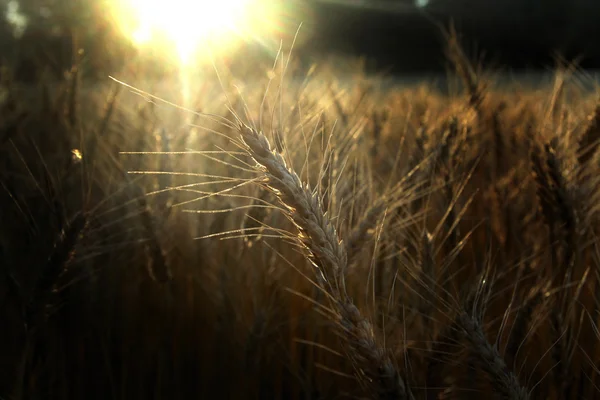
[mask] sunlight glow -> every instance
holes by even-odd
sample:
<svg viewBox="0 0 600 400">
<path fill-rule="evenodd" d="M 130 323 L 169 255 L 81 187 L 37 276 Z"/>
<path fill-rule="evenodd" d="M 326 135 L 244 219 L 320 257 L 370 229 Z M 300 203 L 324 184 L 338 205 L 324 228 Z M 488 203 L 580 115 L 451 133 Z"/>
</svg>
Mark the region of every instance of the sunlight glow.
<svg viewBox="0 0 600 400">
<path fill-rule="evenodd" d="M 285 50 L 285 45 L 298 44 L 309 37 L 307 28 L 297 35 L 300 26 L 310 25 L 313 13 L 305 0 L 106 0 L 113 20 L 122 32 L 140 51 L 140 60 L 144 60 L 144 55 L 151 55 L 151 59 L 166 63 L 177 70 L 181 88 L 177 102 L 186 107 L 193 107 L 193 88 L 209 69 L 222 65 L 228 68 L 232 65 L 243 66 L 262 58 L 276 57 L 280 49 Z"/>
<path fill-rule="evenodd" d="M 258 28 L 257 24 L 253 24 L 254 16 L 260 15 L 264 23 L 264 15 L 268 14 L 268 8 L 265 0 L 126 0 L 118 2 L 118 16 L 130 37 L 137 45 L 152 44 L 157 35 L 168 40 L 177 52 L 182 62 L 186 62 L 204 45 L 215 44 L 220 48 L 228 45 L 236 37 Z"/>
<path fill-rule="evenodd" d="M 25 29 L 27 23 L 27 19 L 20 11 L 18 1 L 12 0 L 8 3 L 5 17 L 8 22 L 13 27 L 15 36 L 20 37 Z"/>
</svg>

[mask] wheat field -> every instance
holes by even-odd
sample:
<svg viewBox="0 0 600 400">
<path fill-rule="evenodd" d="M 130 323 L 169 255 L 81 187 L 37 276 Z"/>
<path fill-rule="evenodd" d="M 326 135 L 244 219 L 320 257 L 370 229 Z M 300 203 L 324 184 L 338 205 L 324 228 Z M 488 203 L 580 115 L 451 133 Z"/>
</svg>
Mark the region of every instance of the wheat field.
<svg viewBox="0 0 600 400">
<path fill-rule="evenodd" d="M 0 298 L 5 306 L 0 313 L 0 399 L 176 399 L 180 398 L 283 399 L 452 399 L 457 398 L 558 399 L 598 397 L 600 348 L 600 243 L 595 236 L 599 228 L 600 108 L 597 96 L 579 85 L 568 67 L 557 69 L 552 87 L 536 90 L 515 86 L 494 89 L 453 40 L 447 53 L 461 84 L 457 92 L 444 95 L 428 84 L 394 88 L 379 85 L 357 70 L 349 84 L 338 80 L 328 65 L 316 65 L 293 83 L 285 81 L 292 73 L 283 54 L 269 71 L 260 71 L 249 86 L 222 71 L 217 89 L 200 88 L 186 110 L 154 94 L 111 79 L 100 89 L 84 93 L 76 66 L 57 89 L 44 81 L 27 97 L 7 78 L 3 81 L 0 138 Z"/>
</svg>

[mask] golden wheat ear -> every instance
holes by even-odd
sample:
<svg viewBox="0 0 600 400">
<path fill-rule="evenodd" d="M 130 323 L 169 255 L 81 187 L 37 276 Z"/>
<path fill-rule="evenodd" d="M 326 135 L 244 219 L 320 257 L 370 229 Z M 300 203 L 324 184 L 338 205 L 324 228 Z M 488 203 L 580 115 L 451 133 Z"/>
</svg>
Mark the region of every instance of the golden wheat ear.
<svg viewBox="0 0 600 400">
<path fill-rule="evenodd" d="M 346 247 L 329 217 L 324 212 L 319 196 L 311 190 L 309 186 L 302 182 L 294 170 L 286 164 L 282 155 L 271 147 L 270 142 L 264 134 L 244 124 L 240 124 L 238 131 L 250 157 L 254 159 L 267 180 L 267 186 L 277 197 L 282 206 L 287 210 L 287 215 L 300 232 L 296 240 L 305 248 L 310 259 L 315 267 L 317 280 L 327 292 L 331 301 L 331 306 L 337 315 L 337 331 L 343 343 L 347 355 L 352 362 L 358 379 L 368 389 L 368 393 L 376 393 L 377 398 L 414 399 L 413 395 L 389 354 L 380 344 L 373 325 L 363 316 L 346 292 L 346 277 L 348 262 Z"/>
<path fill-rule="evenodd" d="M 587 118 L 587 125 L 579 141 L 578 156 L 578 161 L 581 168 L 585 168 L 597 152 L 598 147 L 600 144 L 600 100 L 598 100 L 596 106 L 591 114 Z"/>
</svg>

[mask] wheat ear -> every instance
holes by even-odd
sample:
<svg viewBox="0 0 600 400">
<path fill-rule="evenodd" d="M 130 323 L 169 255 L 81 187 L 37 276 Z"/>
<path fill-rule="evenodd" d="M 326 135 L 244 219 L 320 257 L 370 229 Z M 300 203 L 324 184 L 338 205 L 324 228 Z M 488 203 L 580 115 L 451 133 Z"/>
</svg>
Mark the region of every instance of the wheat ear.
<svg viewBox="0 0 600 400">
<path fill-rule="evenodd" d="M 307 249 L 312 260 L 319 272 L 320 278 L 326 282 L 337 296 L 345 295 L 344 282 L 344 277 L 347 265 L 347 254 L 345 246 L 341 243 L 336 230 L 323 210 L 317 195 L 312 192 L 308 186 L 302 183 L 299 177 L 292 169 L 288 168 L 284 159 L 280 153 L 271 149 L 271 145 L 265 135 L 245 125 L 241 125 L 239 130 L 251 156 L 262 168 L 268 181 L 267 185 L 277 196 L 280 201 L 289 211 L 288 216 L 300 231 L 299 239 Z M 334 287 L 329 281 L 333 279 Z"/>
<path fill-rule="evenodd" d="M 317 271 L 318 280 L 335 300 L 332 305 L 339 318 L 337 326 L 347 355 L 353 360 L 358 380 L 374 391 L 379 399 L 410 399 L 414 398 L 387 352 L 379 345 L 373 326 L 352 303 L 345 290 L 345 274 L 348 264 L 348 258 L 346 248 L 330 219 L 324 211 L 318 195 L 312 191 L 308 185 L 302 182 L 296 172 L 289 168 L 281 154 L 272 148 L 265 134 L 240 123 L 239 132 L 249 154 L 258 164 L 266 179 L 266 186 L 275 193 L 283 206 L 288 210 L 287 215 L 299 231 L 298 239 L 306 249 Z"/>
</svg>

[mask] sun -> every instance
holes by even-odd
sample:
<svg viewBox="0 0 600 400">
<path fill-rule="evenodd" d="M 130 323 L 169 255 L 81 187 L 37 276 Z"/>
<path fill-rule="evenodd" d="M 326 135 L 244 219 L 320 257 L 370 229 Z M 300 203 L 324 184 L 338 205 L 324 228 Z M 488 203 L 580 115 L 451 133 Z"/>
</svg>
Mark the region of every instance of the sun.
<svg viewBox="0 0 600 400">
<path fill-rule="evenodd" d="M 200 47 L 214 44 L 221 49 L 235 38 L 256 27 L 252 24 L 254 14 L 267 12 L 264 0 L 118 0 L 118 17 L 125 28 L 129 37 L 138 45 L 150 43 L 158 36 L 168 41 L 177 52 L 182 62 L 187 62 L 197 52 Z"/>
</svg>

